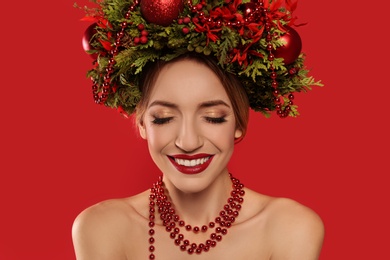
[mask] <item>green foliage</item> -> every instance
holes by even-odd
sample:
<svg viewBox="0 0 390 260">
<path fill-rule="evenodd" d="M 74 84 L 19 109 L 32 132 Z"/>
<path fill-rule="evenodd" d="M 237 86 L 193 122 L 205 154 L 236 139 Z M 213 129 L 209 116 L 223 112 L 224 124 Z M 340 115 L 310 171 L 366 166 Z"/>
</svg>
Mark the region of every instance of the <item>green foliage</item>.
<svg viewBox="0 0 390 260">
<path fill-rule="evenodd" d="M 167 27 L 149 23 L 143 18 L 139 6 L 135 7 L 127 19 L 125 15 L 135 1 L 129 0 L 90 0 L 98 7 L 81 7 L 76 4 L 74 6 L 85 11 L 87 17 L 93 17 L 100 23 L 91 41 L 92 50 L 87 53 L 99 55 L 92 68 L 87 74 L 98 85 L 98 91 L 102 91 L 102 85 L 105 81 L 106 71 L 112 58 L 116 61 L 109 81 L 111 88 L 105 104 L 110 107 L 116 108 L 120 107 L 131 114 L 142 96 L 138 87 L 139 77 L 146 65 L 159 60 L 168 62 L 190 51 L 215 57 L 221 68 L 238 76 L 247 93 L 251 108 L 267 117 L 276 109 L 274 99 L 271 75 L 272 67 L 277 76 L 278 89 L 281 95 L 282 107 L 286 107 L 288 100 L 287 96 L 291 93 L 311 90 L 312 86 L 324 86 L 321 82 L 308 75 L 309 71 L 304 66 L 304 54 L 300 55 L 294 63 L 285 65 L 282 58 L 276 58 L 272 61 L 269 60 L 269 52 L 266 48 L 267 44 L 266 35 L 262 18 L 258 16 L 257 24 L 240 28 L 226 25 L 228 21 L 220 28 L 211 28 L 191 22 L 185 24 L 175 20 Z M 277 10 L 268 10 L 270 17 L 274 17 L 273 25 L 270 32 L 273 36 L 271 43 L 274 50 L 285 44 L 279 37 L 284 34 L 280 26 L 288 24 L 292 14 L 287 13 L 285 8 Z M 215 11 L 218 7 L 225 12 L 219 19 L 230 19 L 226 12 L 233 12 L 232 18 L 244 15 L 240 6 L 237 10 L 227 8 L 226 0 L 212 0 L 207 2 L 202 11 L 207 18 L 210 14 L 218 15 Z M 110 51 L 115 48 L 118 32 L 124 32 L 117 54 L 113 56 Z M 197 15 L 186 5 L 179 18 L 189 17 L 193 18 Z M 140 25 L 144 25 L 147 36 L 147 42 L 141 43 L 135 41 L 141 37 Z M 296 105 L 292 105 L 289 116 L 299 116 Z M 263 33 L 259 39 L 252 36 L 257 32 Z M 194 6 L 203 1 L 197 0 L 192 0 Z M 251 0 L 242 0 L 241 4 L 248 4 Z M 122 30 L 122 22 L 127 22 L 126 28 Z M 184 34 L 183 29 L 189 30 Z M 291 73 L 291 69 L 297 72 Z"/>
</svg>

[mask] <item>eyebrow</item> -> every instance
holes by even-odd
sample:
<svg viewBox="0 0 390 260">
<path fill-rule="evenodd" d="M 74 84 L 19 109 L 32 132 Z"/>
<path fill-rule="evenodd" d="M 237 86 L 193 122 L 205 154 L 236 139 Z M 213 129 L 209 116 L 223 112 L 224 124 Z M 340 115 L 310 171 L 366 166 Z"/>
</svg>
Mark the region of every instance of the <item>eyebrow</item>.
<svg viewBox="0 0 390 260">
<path fill-rule="evenodd" d="M 222 100 L 211 100 L 209 101 L 203 102 L 199 104 L 198 108 L 205 108 L 222 105 L 227 107 L 230 108 L 230 107 L 227 103 Z M 167 101 L 157 100 L 155 101 L 154 101 L 148 106 L 149 108 L 153 106 L 162 106 L 170 108 L 176 109 L 179 107 L 175 104 Z"/>
<path fill-rule="evenodd" d="M 227 107 L 230 108 L 230 107 L 227 103 L 222 100 L 210 100 L 212 101 L 207 101 L 200 104 L 199 107 L 200 108 L 206 108 L 216 106 L 222 105 Z"/>
<path fill-rule="evenodd" d="M 153 106 L 163 106 L 171 108 L 175 108 L 175 110 L 178 106 L 175 104 L 170 102 L 158 100 L 154 101 L 147 107 L 149 108 Z"/>
</svg>

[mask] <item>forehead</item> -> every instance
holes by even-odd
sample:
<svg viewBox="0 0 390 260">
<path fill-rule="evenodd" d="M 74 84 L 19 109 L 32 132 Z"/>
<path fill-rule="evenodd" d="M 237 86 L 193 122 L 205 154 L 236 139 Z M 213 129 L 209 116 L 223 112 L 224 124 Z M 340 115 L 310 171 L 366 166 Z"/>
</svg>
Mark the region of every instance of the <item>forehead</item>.
<svg viewBox="0 0 390 260">
<path fill-rule="evenodd" d="M 157 77 L 152 90 L 149 101 L 149 104 L 157 100 L 167 101 L 179 105 L 177 106 L 192 105 L 197 105 L 200 103 L 212 100 L 221 100 L 230 105 L 231 107 L 231 104 L 225 89 L 217 75 L 206 65 L 193 60 L 181 60 L 166 65 L 162 68 Z"/>
</svg>

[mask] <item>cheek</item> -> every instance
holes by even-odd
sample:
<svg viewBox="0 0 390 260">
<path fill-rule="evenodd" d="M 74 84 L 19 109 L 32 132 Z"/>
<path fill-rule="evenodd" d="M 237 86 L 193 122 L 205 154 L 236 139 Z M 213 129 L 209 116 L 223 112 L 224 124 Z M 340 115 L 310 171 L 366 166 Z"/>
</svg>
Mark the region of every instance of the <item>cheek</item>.
<svg viewBox="0 0 390 260">
<path fill-rule="evenodd" d="M 227 147 L 234 146 L 234 142 L 235 138 L 234 139 L 235 130 L 235 126 L 234 124 L 230 124 L 222 127 L 222 126 L 217 128 L 213 127 L 213 129 L 209 129 L 209 130 L 205 132 L 209 139 L 218 146 L 223 147 Z"/>
<path fill-rule="evenodd" d="M 165 127 L 157 126 L 148 126 L 147 128 L 146 126 L 147 139 L 148 145 L 150 150 L 153 151 L 160 150 L 167 146 L 172 139 L 172 133 L 174 133 Z"/>
</svg>

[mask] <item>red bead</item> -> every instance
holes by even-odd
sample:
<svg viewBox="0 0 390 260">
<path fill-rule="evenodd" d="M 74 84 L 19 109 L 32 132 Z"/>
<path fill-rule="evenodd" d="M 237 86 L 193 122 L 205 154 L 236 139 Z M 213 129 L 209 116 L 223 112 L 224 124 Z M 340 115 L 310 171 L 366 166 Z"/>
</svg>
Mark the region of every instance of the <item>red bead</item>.
<svg viewBox="0 0 390 260">
<path fill-rule="evenodd" d="M 211 247 L 215 247 L 217 243 L 222 240 L 222 235 L 226 235 L 228 233 L 227 228 L 231 227 L 231 223 L 233 223 L 238 215 L 238 210 L 242 207 L 237 203 L 242 203 L 244 198 L 240 197 L 246 193 L 242 190 L 243 186 L 239 181 L 240 180 L 234 178 L 229 174 L 232 181 L 232 186 L 231 197 L 227 199 L 228 203 L 224 205 L 224 209 L 220 211 L 219 216 L 215 218 L 214 222 L 210 222 L 206 225 L 192 227 L 191 225 L 185 225 L 185 222 L 177 215 L 175 215 L 175 211 L 164 192 L 164 187 L 162 181 L 154 184 L 151 190 L 149 206 L 150 207 L 149 226 L 149 236 L 150 234 L 149 243 L 154 244 L 154 238 L 152 237 L 155 233 L 153 228 L 155 225 L 154 221 L 155 217 L 154 214 L 155 212 L 154 207 L 157 205 L 160 217 L 163 221 L 163 225 L 166 227 L 166 231 L 170 233 L 170 237 L 174 240 L 174 244 L 180 247 L 180 251 L 186 251 L 190 254 L 200 254 L 204 251 L 207 252 Z M 201 243 L 197 244 L 184 239 L 184 235 L 180 233 L 180 229 L 176 227 L 176 223 L 180 226 L 184 227 L 188 231 L 192 231 L 197 234 L 199 231 L 206 232 L 209 228 L 215 228 L 215 232 L 211 232 L 210 239 L 206 240 L 205 244 Z M 97 97 L 99 102 L 104 102 L 103 94 L 101 98 Z M 149 247 L 150 252 L 155 251 L 154 245 Z M 279 116 L 286 116 L 286 113 L 280 111 Z M 214 226 L 216 221 L 220 225 L 216 228 Z M 154 259 L 155 257 L 152 252 L 149 257 Z"/>
</svg>

